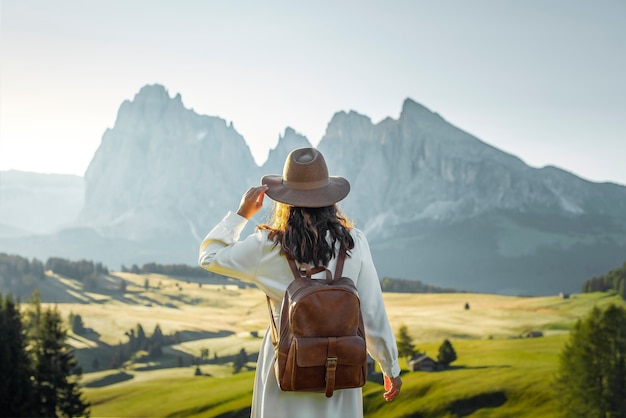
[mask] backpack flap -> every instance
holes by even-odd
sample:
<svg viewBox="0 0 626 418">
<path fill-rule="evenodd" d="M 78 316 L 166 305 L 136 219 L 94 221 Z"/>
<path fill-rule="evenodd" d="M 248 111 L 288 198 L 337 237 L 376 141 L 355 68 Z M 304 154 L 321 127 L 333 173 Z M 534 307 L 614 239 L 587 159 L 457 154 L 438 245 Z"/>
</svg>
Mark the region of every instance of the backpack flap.
<svg viewBox="0 0 626 418">
<path fill-rule="evenodd" d="M 344 336 L 342 337 L 335 337 L 336 342 L 334 356 L 329 351 L 329 338 L 322 337 L 316 338 L 294 338 L 294 342 L 296 351 L 296 363 L 298 367 L 306 367 L 325 366 L 328 356 L 336 357 L 339 365 L 362 365 L 366 360 L 366 354 L 365 341 L 362 337 L 356 336 Z"/>
<path fill-rule="evenodd" d="M 346 336 L 342 337 L 294 338 L 289 355 L 295 363 L 292 367 L 291 383 L 294 390 L 311 390 L 325 392 L 325 397 L 332 397 L 334 390 L 340 389 L 360 387 L 364 385 L 366 380 L 366 357 L 365 340 L 358 336 Z"/>
</svg>

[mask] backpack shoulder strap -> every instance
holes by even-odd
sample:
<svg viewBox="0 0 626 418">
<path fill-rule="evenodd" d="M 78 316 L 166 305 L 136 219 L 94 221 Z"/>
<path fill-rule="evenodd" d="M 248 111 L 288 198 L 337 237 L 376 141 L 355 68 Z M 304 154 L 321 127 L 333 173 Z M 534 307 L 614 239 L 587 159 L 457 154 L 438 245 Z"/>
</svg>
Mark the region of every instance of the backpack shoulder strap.
<svg viewBox="0 0 626 418">
<path fill-rule="evenodd" d="M 275 348 L 277 347 L 278 341 L 278 332 L 276 323 L 271 305 L 270 298 L 270 297 L 266 295 L 268 308 L 271 322 L 271 333 L 272 343 Z"/>
<path fill-rule="evenodd" d="M 345 261 L 346 253 L 344 249 L 340 249 L 339 252 L 335 271 L 334 280 L 339 280 L 342 276 L 344 263 Z"/>
<path fill-rule="evenodd" d="M 332 281 L 332 276 L 330 272 L 326 267 L 322 266 L 316 266 L 312 268 L 308 263 L 301 264 L 300 268 L 297 267 L 293 258 L 287 258 L 288 262 L 291 269 L 292 273 L 296 279 L 304 277 L 311 278 L 313 274 L 319 273 L 326 270 L 326 281 Z"/>
</svg>

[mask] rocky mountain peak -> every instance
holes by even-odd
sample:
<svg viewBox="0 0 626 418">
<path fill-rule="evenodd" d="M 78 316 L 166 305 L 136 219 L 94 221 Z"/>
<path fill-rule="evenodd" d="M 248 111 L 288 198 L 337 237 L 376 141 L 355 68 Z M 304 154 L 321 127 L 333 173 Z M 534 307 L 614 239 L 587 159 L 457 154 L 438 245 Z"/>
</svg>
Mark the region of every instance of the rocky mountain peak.
<svg viewBox="0 0 626 418">
<path fill-rule="evenodd" d="M 147 129 L 155 124 L 159 124 L 163 119 L 186 110 L 182 102 L 182 98 L 179 93 L 173 98 L 170 97 L 168 91 L 162 86 L 158 84 L 144 86 L 135 96 L 132 101 L 125 100 L 120 107 L 117 116 L 115 124 L 115 129 L 126 130 L 136 130 L 142 126 Z"/>
<path fill-rule="evenodd" d="M 320 143 L 331 143 L 340 138 L 341 141 L 356 147 L 360 144 L 371 141 L 373 132 L 372 133 L 373 125 L 371 119 L 367 116 L 363 115 L 351 110 L 350 112 L 341 111 L 334 114 L 327 126 L 325 134 Z"/>
<path fill-rule="evenodd" d="M 285 160 L 289 153 L 295 149 L 307 147 L 311 147 L 312 145 L 306 137 L 297 132 L 292 127 L 287 127 L 284 132 L 284 134 L 279 136 L 278 143 L 276 147 L 270 150 L 266 163 L 262 167 L 263 174 L 282 174 Z"/>
<path fill-rule="evenodd" d="M 146 103 L 163 102 L 167 102 L 170 98 L 168 91 L 163 85 L 157 84 L 153 84 L 151 85 L 147 85 L 141 88 L 138 93 L 134 97 L 133 102 L 138 105 Z M 177 94 L 177 97 L 180 97 L 180 94 Z"/>
<path fill-rule="evenodd" d="M 410 98 L 406 98 L 403 103 L 401 112 L 400 119 L 418 116 L 418 117 L 422 116 L 431 117 L 435 116 L 439 118 L 438 114 L 432 111 L 426 107 Z"/>
<path fill-rule="evenodd" d="M 221 118 L 200 115 L 184 107 L 180 95 L 171 98 L 163 86 L 153 85 L 142 88 L 132 101 L 125 101 L 121 106 L 113 129 L 107 130 L 85 176 L 86 186 L 85 204 L 80 217 L 81 224 L 98 228 L 104 236 L 132 239 L 145 239 L 163 232 L 187 235 L 198 227 L 197 223 L 213 217 L 211 210 L 219 212 L 224 211 L 251 180 L 251 173 L 240 170 L 239 166 L 256 167 L 248 146 L 242 136 Z"/>
</svg>

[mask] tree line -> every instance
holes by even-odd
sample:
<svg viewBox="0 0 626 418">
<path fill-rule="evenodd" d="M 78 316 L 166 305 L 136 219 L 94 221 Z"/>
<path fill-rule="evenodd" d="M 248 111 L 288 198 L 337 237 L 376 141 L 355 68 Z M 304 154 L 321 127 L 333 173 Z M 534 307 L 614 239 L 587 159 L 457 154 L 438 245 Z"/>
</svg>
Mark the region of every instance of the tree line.
<svg viewBox="0 0 626 418">
<path fill-rule="evenodd" d="M 101 263 L 97 263 L 89 260 L 73 261 L 57 257 L 50 258 L 44 263 L 36 259 L 30 260 L 20 256 L 0 253 L 0 289 L 19 295 L 30 295 L 37 286 L 37 281 L 45 279 L 45 271 L 52 271 L 57 274 L 82 282 L 84 290 L 93 291 L 98 288 L 98 277 L 110 274 L 109 269 Z M 170 276 L 197 278 L 228 279 L 198 267 L 194 267 L 184 264 L 160 264 L 151 262 L 144 264 L 140 267 L 134 263 L 130 268 L 122 265 L 120 271 L 136 274 L 159 274 Z M 463 291 L 455 289 L 436 286 L 416 280 L 412 280 L 384 277 L 381 281 L 381 287 L 384 292 L 407 293 L 458 293 Z"/>
<path fill-rule="evenodd" d="M 626 261 L 622 266 L 611 270 L 605 275 L 596 277 L 596 275 L 582 284 L 582 293 L 597 292 L 601 292 L 614 291 L 621 295 L 621 297 L 626 301 Z"/>
<path fill-rule="evenodd" d="M 67 333 L 58 310 L 50 307 L 43 309 L 36 291 L 23 314 L 19 304 L 10 294 L 5 297 L 0 293 L 0 367 L 0 409 L 2 416 L 25 417 L 67 417 L 90 416 L 89 403 L 83 399 L 79 383 L 82 373 L 71 348 L 66 341 Z"/>
<path fill-rule="evenodd" d="M 381 281 L 381 287 L 383 292 L 404 293 L 462 293 L 464 292 L 455 289 L 440 287 L 425 283 L 418 280 L 397 279 L 397 278 L 384 277 Z"/>
<path fill-rule="evenodd" d="M 126 343 L 119 343 L 113 356 L 110 367 L 115 368 L 122 367 L 125 362 L 132 359 L 139 361 L 146 360 L 154 360 L 162 356 L 162 347 L 177 344 L 181 342 L 179 331 L 171 334 L 164 334 L 157 323 L 151 336 L 147 336 L 141 324 L 137 324 L 136 328 L 130 330 L 124 333 L 128 340 Z"/>
<path fill-rule="evenodd" d="M 49 270 L 57 274 L 82 282 L 84 290 L 96 290 L 99 276 L 109 274 L 108 268 L 101 263 L 96 263 L 87 260 L 73 261 L 56 257 L 49 258 L 45 263 L 35 258 L 31 260 L 17 255 L 11 255 L 4 253 L 0 253 L 0 289 L 8 293 L 15 295 L 26 296 L 32 294 L 39 282 L 45 279 L 45 272 Z"/>
<path fill-rule="evenodd" d="M 134 264 L 129 268 L 123 265 L 121 267 L 121 272 L 128 272 L 136 274 L 143 274 L 147 273 L 160 274 L 168 276 L 197 277 L 206 277 L 213 274 L 199 267 L 194 267 L 184 264 L 175 264 L 163 265 L 152 262 L 151 263 L 147 263 L 140 267 L 138 265 Z"/>
<path fill-rule="evenodd" d="M 58 257 L 51 257 L 45 263 L 35 258 L 31 260 L 18 255 L 11 255 L 4 253 L 0 253 L 0 289 L 8 293 L 15 295 L 27 297 L 37 288 L 39 282 L 45 279 L 45 272 L 50 271 L 65 277 L 81 282 L 84 290 L 89 291 L 94 291 L 98 289 L 98 280 L 100 276 L 110 274 L 109 269 L 101 263 L 88 260 L 74 261 Z M 134 264 L 131 268 L 121 265 L 121 271 L 142 274 L 150 273 L 193 278 L 201 278 L 228 279 L 210 272 L 198 267 L 194 267 L 183 264 L 175 264 L 163 265 L 155 263 L 147 263 L 140 267 Z"/>
<path fill-rule="evenodd" d="M 30 295 L 37 285 L 38 281 L 45 277 L 45 268 L 43 263 L 36 259 L 31 260 L 17 255 L 9 255 L 5 253 L 0 253 L 0 288 L 6 292 L 16 295 Z"/>
</svg>

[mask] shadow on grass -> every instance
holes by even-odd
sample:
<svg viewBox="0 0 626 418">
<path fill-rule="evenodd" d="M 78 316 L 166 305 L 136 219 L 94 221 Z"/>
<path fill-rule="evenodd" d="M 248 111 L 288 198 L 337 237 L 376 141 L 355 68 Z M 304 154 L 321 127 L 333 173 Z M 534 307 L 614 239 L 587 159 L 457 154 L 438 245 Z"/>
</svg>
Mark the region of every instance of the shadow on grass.
<svg viewBox="0 0 626 418">
<path fill-rule="evenodd" d="M 96 388 L 103 387 L 114 384 L 133 379 L 133 375 L 123 372 L 118 373 L 110 374 L 98 380 L 90 382 L 84 385 L 85 387 L 92 388 Z"/>
<path fill-rule="evenodd" d="M 465 417 L 471 415 L 480 409 L 485 408 L 494 408 L 502 406 L 507 400 L 506 394 L 500 391 L 499 392 L 483 393 L 470 398 L 457 400 L 451 403 L 449 408 L 450 412 L 458 417 Z"/>
<path fill-rule="evenodd" d="M 480 369 L 501 368 L 510 368 L 513 366 L 509 365 L 493 365 L 471 366 L 459 365 L 455 365 L 453 366 L 449 366 L 446 368 L 441 370 L 441 371 L 452 370 L 469 370 Z"/>
</svg>

